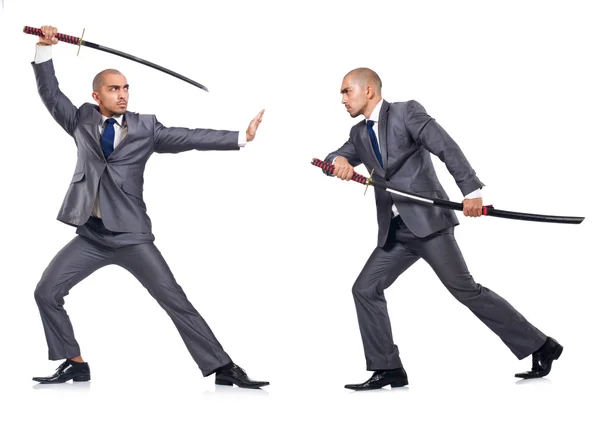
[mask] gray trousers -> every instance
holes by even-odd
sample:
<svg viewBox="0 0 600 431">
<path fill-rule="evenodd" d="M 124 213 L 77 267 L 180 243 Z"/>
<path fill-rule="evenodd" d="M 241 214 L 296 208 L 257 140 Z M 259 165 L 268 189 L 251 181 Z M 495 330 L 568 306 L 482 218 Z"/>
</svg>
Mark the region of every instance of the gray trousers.
<svg viewBox="0 0 600 431">
<path fill-rule="evenodd" d="M 138 243 L 123 246 L 123 243 L 136 242 L 131 234 L 112 233 L 104 228 L 97 218 L 95 222 L 88 222 L 85 227 L 78 229 L 80 234 L 67 244 L 53 259 L 42 275 L 34 294 L 41 316 L 49 351 L 49 360 L 57 360 L 75 357 L 81 353 L 69 318 L 64 308 L 64 298 L 72 287 L 101 267 L 112 264 L 119 265 L 134 275 L 166 312 L 174 323 L 191 355 L 205 376 L 209 375 L 218 368 L 232 361 L 215 337 L 211 329 L 189 301 L 182 289 L 177 283 L 162 255 L 152 241 L 144 238 Z"/>
<path fill-rule="evenodd" d="M 352 290 L 366 359 L 367 369 L 371 371 L 392 369 L 402 367 L 398 347 L 394 344 L 384 291 L 408 268 L 422 257 L 432 268 L 445 286 L 455 298 L 467 307 L 489 328 L 496 334 L 519 359 L 525 358 L 541 347 L 547 337 L 529 322 L 505 300 L 487 288 L 475 282 L 468 269 L 455 239 L 453 227 L 443 230 L 425 238 L 419 238 L 412 234 L 398 217 L 392 221 L 389 238 L 385 246 L 376 248 L 371 255 L 357 279 Z"/>
</svg>

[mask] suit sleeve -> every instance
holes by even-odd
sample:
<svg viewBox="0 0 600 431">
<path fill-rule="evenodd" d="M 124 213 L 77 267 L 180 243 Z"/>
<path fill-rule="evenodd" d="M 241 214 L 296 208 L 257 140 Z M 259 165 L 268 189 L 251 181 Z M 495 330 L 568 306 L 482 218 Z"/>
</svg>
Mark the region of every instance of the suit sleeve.
<svg viewBox="0 0 600 431">
<path fill-rule="evenodd" d="M 471 166 L 462 151 L 458 145 L 440 125 L 431 117 L 427 113 L 423 107 L 417 102 L 413 100 L 406 103 L 404 120 L 406 128 L 417 143 L 438 157 L 445 165 L 454 178 L 457 184 L 464 196 L 484 186 L 477 176 L 475 171 Z"/>
<path fill-rule="evenodd" d="M 68 134 L 72 136 L 76 127 L 79 115 L 79 111 L 65 95 L 61 91 L 55 73 L 52 60 L 48 60 L 38 64 L 32 62 L 37 84 L 38 92 L 44 104 L 54 119 Z"/>
<path fill-rule="evenodd" d="M 331 163 L 338 157 L 343 157 L 347 159 L 350 164 L 354 167 L 362 163 L 356 152 L 354 145 L 350 139 L 345 143 L 337 150 L 327 155 L 325 159 L 326 162 Z M 326 174 L 330 176 L 333 175 L 323 171 Z"/>
<path fill-rule="evenodd" d="M 154 150 L 158 153 L 178 153 L 186 151 L 195 150 L 205 151 L 210 150 L 239 150 L 238 139 L 239 132 L 221 130 L 203 129 L 191 129 L 180 127 L 166 127 L 159 122 L 154 117 Z"/>
</svg>

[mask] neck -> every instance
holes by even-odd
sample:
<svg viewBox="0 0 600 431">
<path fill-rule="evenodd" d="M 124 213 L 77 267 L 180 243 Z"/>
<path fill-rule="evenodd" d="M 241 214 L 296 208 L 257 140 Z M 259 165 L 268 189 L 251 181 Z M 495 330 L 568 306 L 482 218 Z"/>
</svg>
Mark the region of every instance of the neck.
<svg viewBox="0 0 600 431">
<path fill-rule="evenodd" d="M 377 104 L 381 101 L 381 97 L 377 97 L 379 98 L 373 99 L 371 100 L 367 107 L 367 108 L 363 114 L 364 115 L 366 119 L 370 119 L 371 115 Z"/>
</svg>

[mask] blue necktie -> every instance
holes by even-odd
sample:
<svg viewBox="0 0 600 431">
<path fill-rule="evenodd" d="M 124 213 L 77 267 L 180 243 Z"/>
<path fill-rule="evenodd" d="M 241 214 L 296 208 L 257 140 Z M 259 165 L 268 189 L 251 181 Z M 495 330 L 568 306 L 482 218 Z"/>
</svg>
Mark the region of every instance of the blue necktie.
<svg viewBox="0 0 600 431">
<path fill-rule="evenodd" d="M 114 125 L 116 122 L 116 120 L 112 118 L 108 118 L 105 122 L 105 127 L 101 139 L 101 144 L 102 150 L 106 158 L 110 156 L 114 150 L 114 142 L 115 134 Z"/>
<path fill-rule="evenodd" d="M 380 152 L 378 143 L 376 135 L 373 129 L 373 125 L 376 123 L 372 120 L 367 120 L 367 128 L 370 140 L 377 159 L 381 167 L 383 167 L 382 157 Z"/>
</svg>

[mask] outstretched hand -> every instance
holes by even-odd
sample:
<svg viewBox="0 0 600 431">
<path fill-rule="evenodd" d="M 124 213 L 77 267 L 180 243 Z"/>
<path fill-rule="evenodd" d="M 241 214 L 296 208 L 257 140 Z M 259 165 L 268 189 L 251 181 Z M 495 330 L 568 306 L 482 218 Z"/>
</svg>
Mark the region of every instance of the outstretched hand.
<svg viewBox="0 0 600 431">
<path fill-rule="evenodd" d="M 57 28 L 52 26 L 42 26 L 41 29 L 43 36 L 40 36 L 37 45 L 44 46 L 49 46 L 57 44 L 58 42 L 56 35 L 58 32 Z"/>
<path fill-rule="evenodd" d="M 263 108 L 257 115 L 250 123 L 247 129 L 246 134 L 246 142 L 251 142 L 254 138 L 256 134 L 258 127 L 261 123 L 264 112 Z"/>
</svg>

